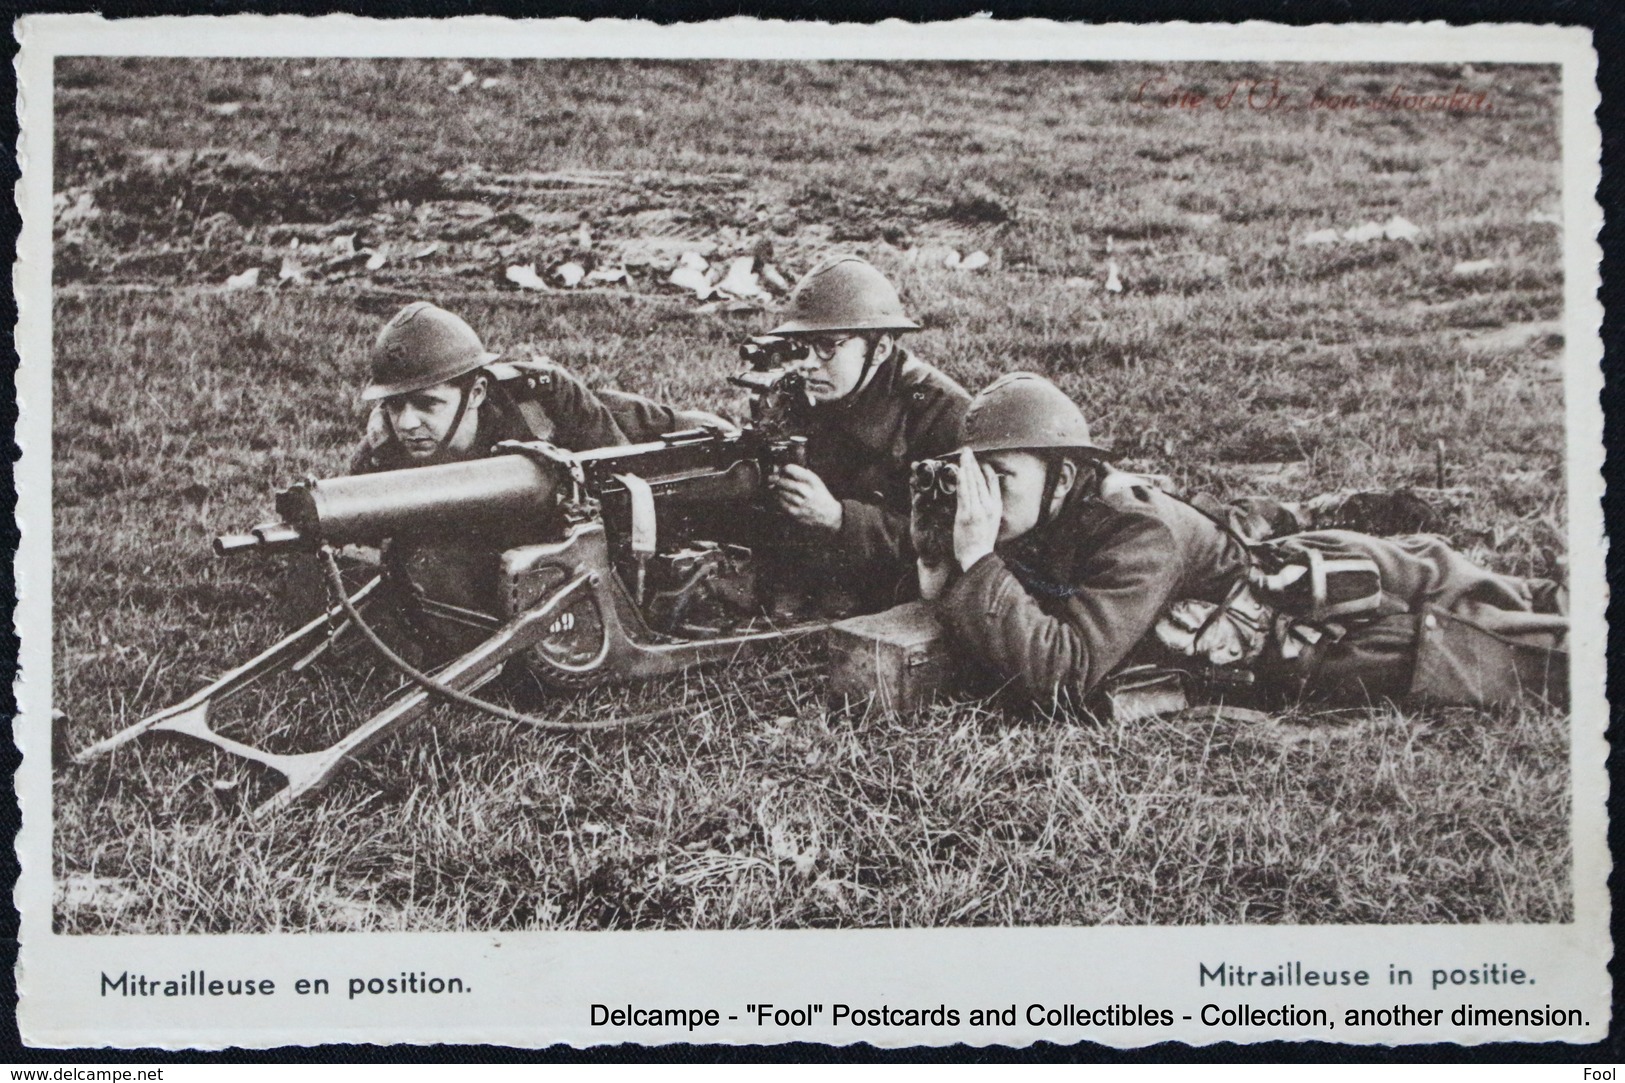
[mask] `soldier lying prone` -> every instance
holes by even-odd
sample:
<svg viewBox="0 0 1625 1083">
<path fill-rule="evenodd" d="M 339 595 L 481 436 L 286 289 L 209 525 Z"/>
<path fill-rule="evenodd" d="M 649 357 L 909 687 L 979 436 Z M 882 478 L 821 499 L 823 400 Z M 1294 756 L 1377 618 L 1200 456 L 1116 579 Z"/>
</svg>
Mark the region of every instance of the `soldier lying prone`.
<svg viewBox="0 0 1625 1083">
<path fill-rule="evenodd" d="M 1500 575 L 1475 565 L 1435 535 L 1379 537 L 1343 530 L 1306 531 L 1257 543 L 1186 503 L 1112 467 L 1077 406 L 1042 376 L 1012 373 L 977 394 L 966 414 L 951 528 L 944 527 L 942 467 L 917 469 L 914 517 L 919 579 L 957 653 L 1027 699 L 1046 706 L 1066 702 L 1104 708 L 1114 680 L 1144 681 L 1147 668 L 1173 674 L 1188 691 L 1229 694 L 1247 686 L 1268 699 L 1306 697 L 1348 704 L 1412 696 L 1443 703 L 1486 704 L 1528 693 L 1566 702 L 1566 621 L 1563 590 L 1555 583 Z M 946 548 L 929 536 L 947 529 L 952 539 Z"/>
</svg>

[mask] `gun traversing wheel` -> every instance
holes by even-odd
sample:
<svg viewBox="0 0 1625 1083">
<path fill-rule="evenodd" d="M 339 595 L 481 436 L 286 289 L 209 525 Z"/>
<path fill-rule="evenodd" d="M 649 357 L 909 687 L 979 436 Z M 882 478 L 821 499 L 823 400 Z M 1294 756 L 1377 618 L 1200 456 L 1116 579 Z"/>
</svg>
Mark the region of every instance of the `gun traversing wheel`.
<svg viewBox="0 0 1625 1083">
<path fill-rule="evenodd" d="M 771 513 L 765 482 L 775 466 L 804 456 L 802 444 L 761 425 L 738 431 L 688 430 L 645 444 L 570 453 L 541 442 L 502 445 L 494 456 L 474 461 L 298 483 L 276 496 L 281 521 L 215 539 L 217 554 L 308 552 L 322 560 L 335 593 L 331 609 L 260 655 L 190 697 L 82 751 L 76 759 L 86 763 L 150 731 L 179 735 L 279 772 L 287 785 L 256 811 L 271 812 L 325 786 L 344 763 L 442 700 L 469 706 L 506 720 L 552 730 L 589 730 L 647 723 L 681 713 L 679 708 L 580 726 L 514 711 L 472 695 L 516 660 L 548 686 L 575 689 L 603 681 L 654 678 L 700 664 L 729 661 L 765 644 L 824 629 L 822 621 L 777 627 L 764 617 L 753 549 Z M 207 723 L 207 709 L 264 678 L 285 671 L 338 634 L 354 630 L 413 685 L 332 746 L 309 753 L 274 754 L 218 733 Z M 456 629 L 474 643 L 437 667 L 409 660 L 373 628 L 369 609 L 383 599 L 410 606 L 417 619 Z M 479 554 L 489 577 L 471 587 L 425 589 L 402 553 L 446 545 Z M 353 595 L 343 594 L 333 547 L 385 543 L 385 574 Z"/>
</svg>

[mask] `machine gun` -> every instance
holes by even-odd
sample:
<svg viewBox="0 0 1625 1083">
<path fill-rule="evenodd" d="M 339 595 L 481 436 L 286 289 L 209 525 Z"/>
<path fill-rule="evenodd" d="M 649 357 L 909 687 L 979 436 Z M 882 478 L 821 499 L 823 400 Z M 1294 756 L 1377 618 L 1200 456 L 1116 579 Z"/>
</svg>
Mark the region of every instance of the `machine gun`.
<svg viewBox="0 0 1625 1083">
<path fill-rule="evenodd" d="M 760 645 L 824 627 L 819 621 L 777 627 L 765 617 L 754 549 L 771 528 L 767 481 L 776 466 L 805 460 L 804 438 L 786 436 L 771 420 L 734 432 L 700 428 L 667 434 L 655 442 L 572 453 L 543 442 L 500 444 L 491 458 L 297 483 L 276 496 L 277 521 L 214 539 L 216 554 L 308 552 L 323 560 L 337 604 L 265 651 L 187 698 L 81 751 L 76 761 L 89 762 L 148 732 L 182 735 L 279 772 L 287 785 L 255 811 L 263 815 L 325 786 L 342 764 L 442 699 L 470 703 L 503 717 L 555 729 L 594 729 L 622 723 L 568 724 L 539 720 L 474 699 L 471 694 L 515 660 L 549 686 L 574 689 L 602 681 L 657 677 L 703 663 L 730 659 Z M 302 668 L 348 629 L 356 629 L 415 684 L 328 749 L 279 755 L 223 736 L 208 726 L 207 709 L 273 674 Z M 418 624 L 447 632 L 459 651 L 429 676 L 404 659 L 373 629 L 365 614 L 384 600 L 407 606 Z M 341 583 L 334 546 L 383 543 L 383 574 L 350 595 Z M 759 389 L 768 401 L 785 394 L 783 372 Z M 453 574 L 436 576 L 437 562 L 449 553 Z"/>
</svg>

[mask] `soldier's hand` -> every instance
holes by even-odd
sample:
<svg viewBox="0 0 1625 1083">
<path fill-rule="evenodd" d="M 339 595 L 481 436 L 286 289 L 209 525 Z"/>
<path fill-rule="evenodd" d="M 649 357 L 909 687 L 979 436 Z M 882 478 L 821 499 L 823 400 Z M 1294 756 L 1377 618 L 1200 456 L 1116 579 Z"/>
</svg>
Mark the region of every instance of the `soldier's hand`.
<svg viewBox="0 0 1625 1083">
<path fill-rule="evenodd" d="M 933 565 L 920 558 L 917 562 L 917 573 L 920 596 L 924 601 L 932 601 L 941 596 L 948 586 L 952 565 L 946 562 Z"/>
<path fill-rule="evenodd" d="M 947 566 L 952 560 L 952 519 L 946 515 L 946 507 L 933 508 L 921 494 L 915 493 L 911 495 L 910 538 L 913 550 L 922 564 L 933 568 Z"/>
<path fill-rule="evenodd" d="M 994 551 L 1002 517 L 1002 497 L 997 478 L 991 467 L 978 463 L 969 448 L 961 450 L 957 507 L 955 519 L 953 545 L 955 559 L 962 571 L 967 571 L 982 558 Z"/>
<path fill-rule="evenodd" d="M 911 500 L 910 532 L 912 545 L 917 556 L 917 575 L 921 598 L 930 601 L 940 597 L 947 587 L 951 565 L 951 530 L 944 530 L 945 524 L 940 517 L 930 515 L 920 494 L 914 493 Z"/>
<path fill-rule="evenodd" d="M 840 501 L 835 498 L 818 475 L 805 467 L 787 463 L 777 471 L 770 480 L 770 485 L 780 509 L 794 521 L 802 525 L 837 532 L 843 523 L 843 511 Z"/>
</svg>

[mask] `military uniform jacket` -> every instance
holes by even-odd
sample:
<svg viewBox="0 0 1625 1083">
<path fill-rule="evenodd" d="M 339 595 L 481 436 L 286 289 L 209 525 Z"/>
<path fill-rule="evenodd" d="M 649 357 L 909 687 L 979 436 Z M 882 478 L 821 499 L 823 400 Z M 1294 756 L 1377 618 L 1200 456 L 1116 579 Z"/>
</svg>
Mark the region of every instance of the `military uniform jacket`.
<svg viewBox="0 0 1625 1083">
<path fill-rule="evenodd" d="M 673 409 L 629 392 L 590 389 L 574 375 L 547 360 L 493 363 L 484 370 L 489 377 L 487 400 L 479 409 L 479 425 L 474 446 L 481 455 L 501 441 L 543 439 L 571 452 L 650 441 L 681 426 Z M 351 473 L 366 473 L 410 467 L 417 464 L 405 454 L 385 420 L 380 406 L 372 411 L 364 444 L 352 459 Z"/>
<path fill-rule="evenodd" d="M 863 582 L 875 574 L 892 581 L 902 570 L 911 570 L 913 556 L 909 538 L 909 467 L 914 460 L 952 453 L 962 444 L 962 421 L 970 396 L 958 383 L 901 348 L 879 366 L 865 388 L 838 402 L 799 410 L 790 422 L 790 432 L 808 437 L 807 463 L 842 504 L 843 520 L 837 539 L 818 538 L 814 548 L 827 568 L 848 582 Z"/>
<path fill-rule="evenodd" d="M 1066 700 L 1081 703 L 1144 639 L 1172 601 L 1189 597 L 1221 603 L 1238 577 L 1245 574 L 1247 557 L 1241 545 L 1195 508 L 1109 469 L 1098 491 L 1072 494 L 1051 522 L 987 556 L 948 586 L 936 608 L 956 648 L 990 668 L 994 677 L 1019 694 L 1041 705 Z"/>
</svg>

